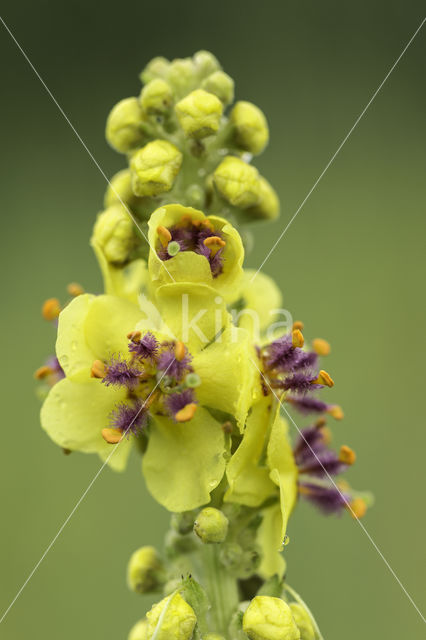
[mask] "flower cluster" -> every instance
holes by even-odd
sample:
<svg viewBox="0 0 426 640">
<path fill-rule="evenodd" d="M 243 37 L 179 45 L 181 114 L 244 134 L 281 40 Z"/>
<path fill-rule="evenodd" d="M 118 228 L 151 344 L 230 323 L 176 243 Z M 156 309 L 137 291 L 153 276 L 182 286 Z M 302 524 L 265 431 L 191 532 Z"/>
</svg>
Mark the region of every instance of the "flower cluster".
<svg viewBox="0 0 426 640">
<path fill-rule="evenodd" d="M 144 85 L 139 97 L 126 98 L 114 107 L 108 119 L 106 133 L 110 146 L 127 155 L 128 167 L 113 177 L 105 197 L 105 209 L 96 219 L 91 242 L 103 273 L 105 294 L 89 295 L 77 284 L 68 285 L 70 299 L 63 306 L 53 297 L 43 304 L 43 316 L 57 328 L 56 355 L 35 373 L 50 388 L 41 411 L 41 424 L 50 437 L 67 452 L 96 453 L 115 470 L 124 470 L 131 449 L 142 455 L 142 469 L 148 488 L 156 500 L 176 515 L 166 546 L 167 563 L 151 547 L 136 551 L 129 566 L 128 585 L 140 593 L 161 589 L 165 596 L 131 632 L 130 638 L 207 638 L 320 639 L 315 623 L 299 599 L 286 597 L 285 562 L 281 552 L 286 542 L 288 521 L 299 498 L 306 498 L 327 515 L 347 510 L 361 518 L 367 506 L 363 497 L 335 478 L 356 461 L 354 451 L 344 444 L 337 453 L 330 449 L 326 417 L 343 418 L 342 408 L 319 397 L 319 392 L 335 382 L 318 361 L 330 352 L 330 344 L 318 337 L 307 347 L 299 321 L 281 335 L 273 325 L 282 298 L 272 279 L 243 268 L 245 242 L 235 226 L 278 215 L 278 198 L 270 185 L 251 164 L 252 156 L 261 152 L 269 139 L 264 114 L 250 102 L 238 102 L 225 114 L 233 99 L 233 82 L 210 53 L 198 52 L 193 58 L 171 61 L 156 57 L 140 75 Z M 316 415 L 316 422 L 292 438 L 285 417 L 288 409 Z M 198 584 L 220 569 L 224 577 L 222 586 Z M 219 587 L 230 596 L 215 603 Z M 203 545 L 215 547 L 210 558 Z M 180 579 L 185 572 L 194 577 Z"/>
</svg>

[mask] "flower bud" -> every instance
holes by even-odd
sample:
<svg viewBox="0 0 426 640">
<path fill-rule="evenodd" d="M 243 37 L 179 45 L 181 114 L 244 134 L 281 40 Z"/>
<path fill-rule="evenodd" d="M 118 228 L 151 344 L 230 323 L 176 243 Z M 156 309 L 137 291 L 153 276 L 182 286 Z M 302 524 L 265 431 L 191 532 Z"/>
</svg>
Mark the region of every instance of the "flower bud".
<svg viewBox="0 0 426 640">
<path fill-rule="evenodd" d="M 173 100 L 173 96 L 171 88 L 162 78 L 156 78 L 152 80 L 142 89 L 139 100 L 142 107 L 147 114 L 162 114 L 170 108 Z"/>
<path fill-rule="evenodd" d="M 196 617 L 193 609 L 182 597 L 178 592 L 165 598 L 157 604 L 156 603 L 147 614 L 148 626 L 147 640 L 151 639 L 155 633 L 156 640 L 191 640 L 196 621 Z"/>
<path fill-rule="evenodd" d="M 207 76 L 220 69 L 220 64 L 217 59 L 213 54 L 205 50 L 201 50 L 194 54 L 193 58 L 194 64 L 199 75 L 199 76 L 203 78 Z"/>
<path fill-rule="evenodd" d="M 194 531 L 201 541 L 206 544 L 223 542 L 225 540 L 228 530 L 229 523 L 227 517 L 218 509 L 210 507 L 205 507 L 198 515 L 194 524 Z"/>
<path fill-rule="evenodd" d="M 140 74 L 140 78 L 142 82 L 147 84 L 156 78 L 165 78 L 167 75 L 170 66 L 170 62 L 164 57 L 159 56 L 152 59 Z"/>
<path fill-rule="evenodd" d="M 130 589 L 137 593 L 148 593 L 156 590 L 161 587 L 164 581 L 164 568 L 160 556 L 154 547 L 150 546 L 146 546 L 139 549 L 133 553 L 130 559 L 127 570 L 127 582 Z"/>
<path fill-rule="evenodd" d="M 303 606 L 298 603 L 294 602 L 289 604 L 294 620 L 299 630 L 301 640 L 315 640 L 316 634 L 309 614 Z"/>
<path fill-rule="evenodd" d="M 187 511 L 179 513 L 174 513 L 171 518 L 171 527 L 178 533 L 183 535 L 191 532 L 193 528 L 195 516 L 193 511 Z"/>
<path fill-rule="evenodd" d="M 171 62 L 167 72 L 166 78 L 169 83 L 177 96 L 182 96 L 192 90 L 196 83 L 194 63 L 191 58 L 185 58 L 183 59 L 176 59 Z"/>
<path fill-rule="evenodd" d="M 142 145 L 144 141 L 145 135 L 142 127 L 143 123 L 143 114 L 137 98 L 131 97 L 122 100 L 115 105 L 108 116 L 106 127 L 106 138 L 110 145 L 117 151 L 122 153 L 126 153 Z"/>
<path fill-rule="evenodd" d="M 267 122 L 263 113 L 258 107 L 251 103 L 246 101 L 240 101 L 235 104 L 230 115 L 230 120 L 235 128 L 235 140 L 239 147 L 244 150 L 254 154 L 260 154 L 268 143 L 269 135 Z"/>
<path fill-rule="evenodd" d="M 251 640 L 300 640 L 300 633 L 294 621 L 290 608 L 284 601 L 279 598 L 267 596 L 256 596 L 250 603 L 243 617 L 243 630 Z"/>
<path fill-rule="evenodd" d="M 214 633 L 208 633 L 207 635 L 203 636 L 203 640 L 225 640 L 224 636 Z"/>
<path fill-rule="evenodd" d="M 234 98 L 234 81 L 229 75 L 222 71 L 216 71 L 206 78 L 201 85 L 204 90 L 217 96 L 225 106 L 232 103 Z"/>
<path fill-rule="evenodd" d="M 165 541 L 165 551 L 169 559 L 174 559 L 185 554 L 194 552 L 196 546 L 196 542 L 193 537 L 185 534 L 181 534 L 172 530 L 167 533 Z"/>
<path fill-rule="evenodd" d="M 220 100 L 214 95 L 202 89 L 197 89 L 178 102 L 175 107 L 176 114 L 182 128 L 187 136 L 200 139 L 209 136 L 218 131 L 223 110 L 223 106 Z"/>
<path fill-rule="evenodd" d="M 107 260 L 114 263 L 122 263 L 127 260 L 134 243 L 133 222 L 124 208 L 120 205 L 116 204 L 111 206 L 99 214 L 93 230 L 92 240 L 92 244 L 98 246 L 103 252 Z"/>
<path fill-rule="evenodd" d="M 135 194 L 139 196 L 155 196 L 170 190 L 179 171 L 182 161 L 182 155 L 178 149 L 170 143 L 164 140 L 155 140 L 145 146 L 134 154 L 131 160 L 132 180 L 132 187 Z"/>
<path fill-rule="evenodd" d="M 256 205 L 250 208 L 248 212 L 252 218 L 267 219 L 272 220 L 278 217 L 279 211 L 279 200 L 275 191 L 267 180 L 261 176 L 259 176 L 258 187 L 258 193 L 259 199 Z"/>
<path fill-rule="evenodd" d="M 133 626 L 128 636 L 128 640 L 147 640 L 147 636 L 148 624 L 146 620 L 142 619 Z"/>
<path fill-rule="evenodd" d="M 129 169 L 123 169 L 114 175 L 111 179 L 104 196 L 104 206 L 107 208 L 116 203 L 123 203 L 128 204 L 135 199 L 131 184 L 131 173 Z"/>
<path fill-rule="evenodd" d="M 227 156 L 217 168 L 214 173 L 214 183 L 220 195 L 233 205 L 240 208 L 247 208 L 258 204 L 259 200 L 259 175 L 256 169 L 239 158 L 232 156 Z"/>
</svg>

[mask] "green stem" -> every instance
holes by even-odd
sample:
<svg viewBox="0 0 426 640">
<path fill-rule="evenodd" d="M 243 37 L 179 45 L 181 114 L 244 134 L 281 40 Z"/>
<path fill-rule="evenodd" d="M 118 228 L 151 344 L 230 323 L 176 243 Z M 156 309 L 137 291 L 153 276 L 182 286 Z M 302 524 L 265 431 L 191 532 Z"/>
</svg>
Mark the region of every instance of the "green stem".
<svg viewBox="0 0 426 640">
<path fill-rule="evenodd" d="M 211 610 L 212 621 L 215 627 L 215 631 L 228 639 L 228 629 L 232 615 L 235 611 L 238 605 L 239 599 L 238 588 L 235 578 L 228 573 L 224 566 L 220 563 L 219 556 L 219 545 L 213 544 L 211 545 L 205 545 L 201 550 L 204 567 L 207 593 L 211 604 Z"/>
</svg>

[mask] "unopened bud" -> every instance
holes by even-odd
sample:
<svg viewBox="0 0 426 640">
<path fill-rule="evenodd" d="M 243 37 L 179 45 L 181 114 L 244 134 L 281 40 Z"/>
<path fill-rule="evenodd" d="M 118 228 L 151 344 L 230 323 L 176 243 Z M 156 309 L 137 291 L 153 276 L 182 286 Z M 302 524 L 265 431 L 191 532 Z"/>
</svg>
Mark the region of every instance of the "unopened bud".
<svg viewBox="0 0 426 640">
<path fill-rule="evenodd" d="M 128 640 L 147 640 L 147 635 L 148 625 L 147 621 L 144 619 L 136 623 L 132 628 L 128 636 Z"/>
<path fill-rule="evenodd" d="M 178 97 L 183 96 L 189 92 L 196 85 L 195 66 L 191 58 L 185 58 L 181 59 L 177 58 L 171 62 L 166 75 L 166 79 Z"/>
<path fill-rule="evenodd" d="M 214 183 L 220 195 L 233 205 L 242 208 L 247 208 L 256 205 L 259 200 L 259 175 L 256 169 L 239 158 L 232 156 L 227 156 L 216 169 L 214 173 Z"/>
<path fill-rule="evenodd" d="M 103 251 L 107 260 L 114 263 L 121 263 L 127 260 L 134 243 L 133 223 L 127 211 L 120 205 L 112 205 L 99 215 L 94 226 L 92 239 L 92 243 L 100 247 Z"/>
<path fill-rule="evenodd" d="M 143 122 L 143 114 L 137 98 L 131 97 L 122 100 L 113 107 L 108 117 L 106 127 L 106 138 L 110 145 L 117 151 L 122 153 L 126 153 L 142 145 L 144 141 L 144 134 L 142 126 Z"/>
<path fill-rule="evenodd" d="M 191 640 L 196 622 L 196 618 L 195 613 L 191 606 L 185 601 L 179 593 L 175 593 L 165 598 L 153 606 L 151 610 L 147 613 L 148 627 L 147 639 L 151 639 L 155 632 L 155 640 Z"/>
<path fill-rule="evenodd" d="M 182 163 L 182 154 L 174 145 L 164 140 L 155 140 L 142 148 L 131 158 L 132 182 L 132 187 L 135 194 L 139 196 L 155 196 L 170 190 L 178 173 Z"/>
<path fill-rule="evenodd" d="M 300 640 L 300 634 L 292 615 L 291 609 L 284 601 L 279 598 L 267 596 L 256 596 L 250 603 L 243 617 L 243 629 L 250 640 Z"/>
<path fill-rule="evenodd" d="M 135 199 L 131 184 L 131 171 L 127 168 L 116 173 L 111 179 L 104 196 L 104 206 L 107 208 L 114 204 L 120 203 L 129 204 Z"/>
<path fill-rule="evenodd" d="M 140 78 L 142 82 L 147 84 L 151 81 L 156 78 L 165 78 L 168 72 L 170 66 L 170 62 L 164 57 L 159 56 L 152 59 L 142 71 L 140 74 Z"/>
<path fill-rule="evenodd" d="M 144 546 L 133 553 L 130 559 L 127 570 L 127 582 L 130 589 L 137 593 L 149 593 L 157 590 L 164 584 L 164 568 L 160 556 L 154 547 L 150 546 Z"/>
<path fill-rule="evenodd" d="M 234 97 L 234 81 L 229 75 L 222 71 L 217 71 L 206 77 L 202 84 L 202 88 L 208 92 L 217 96 L 224 105 L 232 104 Z"/>
<path fill-rule="evenodd" d="M 230 119 L 235 128 L 235 140 L 239 147 L 244 150 L 257 155 L 263 151 L 268 142 L 269 134 L 267 122 L 263 113 L 258 107 L 251 103 L 246 101 L 241 101 L 236 103 L 230 115 Z"/>
<path fill-rule="evenodd" d="M 177 117 L 182 128 L 187 136 L 199 139 L 212 135 L 218 131 L 223 109 L 223 106 L 218 97 L 202 89 L 197 89 L 178 102 L 175 107 Z"/>
<path fill-rule="evenodd" d="M 309 613 L 306 610 L 301 604 L 293 602 L 289 606 L 291 610 L 294 620 L 299 630 L 301 640 L 315 640 L 316 636 Z"/>
<path fill-rule="evenodd" d="M 172 90 L 168 83 L 161 78 L 157 78 L 152 80 L 142 89 L 139 100 L 144 111 L 149 114 L 161 114 L 167 111 L 171 107 L 173 100 Z"/>
<path fill-rule="evenodd" d="M 205 77 L 220 69 L 220 64 L 217 59 L 213 54 L 208 51 L 201 50 L 194 54 L 193 59 L 194 64 L 196 71 L 200 77 Z"/>
<path fill-rule="evenodd" d="M 180 534 L 187 534 L 191 532 L 193 528 L 195 516 L 193 511 L 185 511 L 187 512 L 174 513 L 171 518 L 171 525 L 174 530 Z"/>
<path fill-rule="evenodd" d="M 194 524 L 194 531 L 201 541 L 206 544 L 223 542 L 225 540 L 228 530 L 228 518 L 219 510 L 212 507 L 205 507 L 198 515 Z"/>
<path fill-rule="evenodd" d="M 268 181 L 263 177 L 259 175 L 258 186 L 258 202 L 250 210 L 250 216 L 254 218 L 273 220 L 278 216 L 280 207 L 279 199 L 275 191 Z"/>
</svg>

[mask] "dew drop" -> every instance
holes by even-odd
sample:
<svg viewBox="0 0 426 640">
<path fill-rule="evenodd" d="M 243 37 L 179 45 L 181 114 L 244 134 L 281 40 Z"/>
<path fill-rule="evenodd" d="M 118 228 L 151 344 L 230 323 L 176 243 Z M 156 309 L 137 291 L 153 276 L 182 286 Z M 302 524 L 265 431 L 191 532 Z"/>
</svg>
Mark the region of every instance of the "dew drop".
<svg viewBox="0 0 426 640">
<path fill-rule="evenodd" d="M 283 544 L 283 547 L 288 545 L 290 541 L 290 537 L 287 535 L 285 535 L 283 541 L 282 546 Z"/>
</svg>

